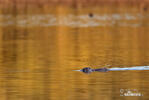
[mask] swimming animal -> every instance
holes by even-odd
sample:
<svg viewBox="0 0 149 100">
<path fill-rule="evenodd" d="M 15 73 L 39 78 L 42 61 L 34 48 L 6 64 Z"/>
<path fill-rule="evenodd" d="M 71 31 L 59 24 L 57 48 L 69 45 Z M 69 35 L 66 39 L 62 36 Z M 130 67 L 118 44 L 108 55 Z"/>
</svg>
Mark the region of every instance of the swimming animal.
<svg viewBox="0 0 149 100">
<path fill-rule="evenodd" d="M 76 71 L 80 71 L 85 73 L 89 73 L 88 74 L 92 72 L 101 72 L 114 71 L 121 71 L 134 70 L 132 71 L 139 70 L 149 70 L 149 66 L 137 66 L 133 67 L 128 67 L 122 68 L 118 67 L 112 68 L 107 68 L 103 67 L 105 68 L 93 69 L 89 67 L 86 67 L 80 70 L 73 70 Z"/>
<path fill-rule="evenodd" d="M 80 70 L 73 70 L 76 71 L 80 71 L 85 73 L 98 72 L 107 72 L 109 70 L 107 68 L 103 68 L 95 69 L 91 69 L 90 67 L 86 67 Z"/>
</svg>

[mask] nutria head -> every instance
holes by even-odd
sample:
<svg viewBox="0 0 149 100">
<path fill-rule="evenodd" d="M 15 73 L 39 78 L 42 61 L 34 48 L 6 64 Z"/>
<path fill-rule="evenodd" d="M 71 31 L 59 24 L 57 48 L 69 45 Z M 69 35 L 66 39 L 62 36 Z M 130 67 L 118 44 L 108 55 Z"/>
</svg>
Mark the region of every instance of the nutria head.
<svg viewBox="0 0 149 100">
<path fill-rule="evenodd" d="M 94 71 L 90 68 L 88 67 L 87 67 L 86 67 L 81 70 L 81 71 L 85 73 L 90 73 Z"/>
</svg>

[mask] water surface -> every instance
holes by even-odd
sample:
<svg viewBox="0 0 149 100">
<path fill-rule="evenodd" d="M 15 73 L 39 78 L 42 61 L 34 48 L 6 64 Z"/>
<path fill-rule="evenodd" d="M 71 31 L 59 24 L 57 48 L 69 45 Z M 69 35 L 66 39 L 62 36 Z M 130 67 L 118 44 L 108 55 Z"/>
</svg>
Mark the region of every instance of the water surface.
<svg viewBox="0 0 149 100">
<path fill-rule="evenodd" d="M 85 67 L 100 68 L 107 64 L 113 67 L 123 67 L 144 66 L 149 65 L 149 18 L 148 11 L 144 11 L 137 7 L 123 7 L 118 10 L 114 7 L 110 7 L 74 8 L 61 7 L 57 6 L 56 8 L 44 8 L 32 9 L 30 7 L 23 11 L 6 9 L 0 13 L 0 94 L 1 100 L 73 100 L 98 100 L 102 98 L 105 100 L 118 100 L 122 99 L 129 100 L 135 99 L 136 100 L 148 100 L 149 86 L 148 87 L 149 78 L 149 71 L 117 71 L 102 73 L 93 73 L 89 75 L 73 71 L 71 70 L 81 69 Z M 143 94 L 143 96 L 123 96 L 128 90 Z"/>
</svg>

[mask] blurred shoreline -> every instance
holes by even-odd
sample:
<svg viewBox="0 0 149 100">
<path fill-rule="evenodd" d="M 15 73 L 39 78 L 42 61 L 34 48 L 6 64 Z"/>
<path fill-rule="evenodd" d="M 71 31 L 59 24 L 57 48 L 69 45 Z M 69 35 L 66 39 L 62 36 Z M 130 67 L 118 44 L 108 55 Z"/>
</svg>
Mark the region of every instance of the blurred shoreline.
<svg viewBox="0 0 149 100">
<path fill-rule="evenodd" d="M 103 0 L 79 0 L 81 1 L 77 0 L 0 0 L 0 8 L 8 8 L 12 6 L 23 7 L 32 6 L 36 6 L 40 7 L 48 5 L 46 6 L 61 6 L 59 5 L 64 6 L 79 7 L 97 6 L 100 6 L 109 5 L 113 6 L 118 5 L 124 5 L 137 6 L 144 7 L 146 10 L 149 4 L 149 0 L 105 0 L 107 1 Z"/>
<path fill-rule="evenodd" d="M 100 0 L 80 0 L 82 1 L 74 0 L 36 0 L 38 1 L 32 0 L 1 0 L 0 3 L 0 26 L 8 27 L 9 26 L 30 27 L 40 26 L 44 27 L 59 26 L 80 27 L 101 27 L 108 26 L 133 27 L 142 27 L 140 26 L 148 27 L 149 25 L 148 23 L 146 23 L 148 20 L 148 12 L 149 14 L 148 4 L 149 4 L 147 0 L 130 0 L 132 1 L 126 0 L 106 0 L 108 1 Z"/>
<path fill-rule="evenodd" d="M 111 12 L 115 11 L 120 12 L 124 11 L 125 12 L 130 11 L 138 13 L 138 12 L 142 13 L 146 12 L 145 13 L 149 12 L 149 0 L 105 0 L 80 0 L 82 1 L 76 0 L 0 0 L 0 14 L 10 14 L 14 15 L 19 14 L 32 14 L 47 13 L 51 13 L 51 10 L 57 13 L 66 13 L 70 11 L 71 12 L 79 13 L 83 8 L 88 9 L 89 13 L 93 11 L 93 9 L 97 9 L 96 12 L 102 12 L 104 9 L 104 12 Z"/>
</svg>

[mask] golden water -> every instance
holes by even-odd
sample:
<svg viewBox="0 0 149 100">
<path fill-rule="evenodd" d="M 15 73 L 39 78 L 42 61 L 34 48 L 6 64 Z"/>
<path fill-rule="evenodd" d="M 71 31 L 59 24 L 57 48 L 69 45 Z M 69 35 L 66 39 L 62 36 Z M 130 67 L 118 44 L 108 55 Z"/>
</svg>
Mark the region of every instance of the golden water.
<svg viewBox="0 0 149 100">
<path fill-rule="evenodd" d="M 0 13 L 0 100 L 101 100 L 99 99 L 108 100 L 119 100 L 123 99 L 128 100 L 145 100 L 149 99 L 148 92 L 149 94 L 149 71 L 125 71 L 113 72 L 85 74 L 80 72 L 75 72 L 71 70 L 75 70 L 90 66 L 93 68 L 100 68 L 107 64 L 113 67 L 121 67 L 142 66 L 149 65 L 149 16 L 148 11 L 135 7 L 120 6 L 118 7 L 109 7 L 75 8 L 70 8 L 58 6 L 54 8 L 51 7 L 33 8 L 30 6 L 22 11 L 19 8 L 11 9 L 4 8 Z M 125 93 L 129 90 L 134 93 L 135 92 L 143 94 L 143 96 L 120 96 L 124 94 L 119 91 L 123 89 Z"/>
</svg>

